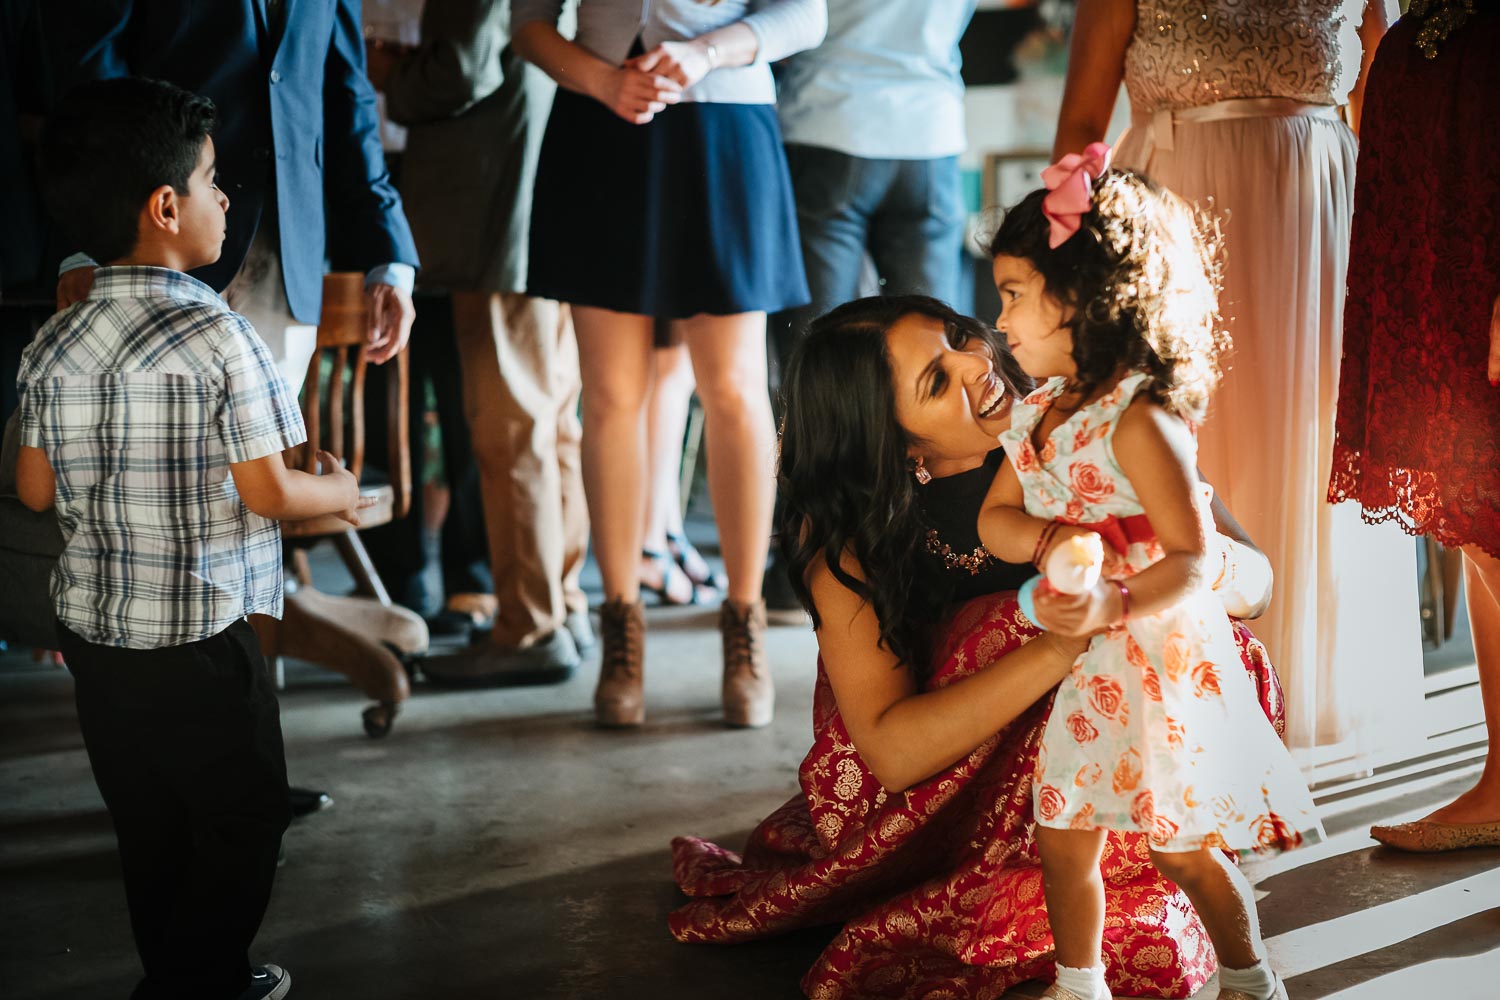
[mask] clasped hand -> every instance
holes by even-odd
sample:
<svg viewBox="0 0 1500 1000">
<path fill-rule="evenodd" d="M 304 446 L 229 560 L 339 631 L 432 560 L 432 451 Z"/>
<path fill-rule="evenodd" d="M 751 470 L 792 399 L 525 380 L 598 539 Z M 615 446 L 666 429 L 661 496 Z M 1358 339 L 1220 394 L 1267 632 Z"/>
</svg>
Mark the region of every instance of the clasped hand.
<svg viewBox="0 0 1500 1000">
<path fill-rule="evenodd" d="M 599 100 L 618 116 L 633 124 L 646 124 L 667 107 L 680 102 L 683 92 L 703 79 L 712 69 L 704 47 L 692 42 L 666 41 L 647 52 L 630 59 L 607 76 Z"/>
</svg>

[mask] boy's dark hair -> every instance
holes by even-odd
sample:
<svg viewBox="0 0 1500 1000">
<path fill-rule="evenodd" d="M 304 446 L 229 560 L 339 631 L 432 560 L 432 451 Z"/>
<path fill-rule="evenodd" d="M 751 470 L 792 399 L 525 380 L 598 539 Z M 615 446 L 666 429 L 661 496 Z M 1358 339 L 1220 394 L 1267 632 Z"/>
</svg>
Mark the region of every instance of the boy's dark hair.
<svg viewBox="0 0 1500 1000">
<path fill-rule="evenodd" d="M 125 257 L 136 247 L 140 212 L 151 192 L 168 183 L 180 194 L 186 194 L 191 174 L 197 166 L 203 144 L 215 125 L 216 111 L 212 101 L 166 82 L 142 78 L 120 78 L 84 83 L 69 91 L 59 102 L 43 127 L 40 148 L 40 178 L 45 201 L 54 219 L 77 247 L 101 264 Z"/>
<path fill-rule="evenodd" d="M 1112 168 L 1092 184 L 1092 208 L 1082 217 L 1080 230 L 1053 250 L 1049 245 L 1050 223 L 1041 209 L 1046 189 L 1037 189 L 1008 211 L 988 245 L 991 259 L 1002 255 L 1027 260 L 1043 277 L 1047 294 L 1072 311 L 1073 359 L 1078 369 L 1071 384 L 1086 395 L 1123 367 L 1150 374 L 1147 391 L 1154 401 L 1184 419 L 1200 422 L 1221 375 L 1220 362 L 1229 345 L 1218 310 L 1219 253 L 1217 228 L 1177 197 L 1135 171 Z"/>
</svg>

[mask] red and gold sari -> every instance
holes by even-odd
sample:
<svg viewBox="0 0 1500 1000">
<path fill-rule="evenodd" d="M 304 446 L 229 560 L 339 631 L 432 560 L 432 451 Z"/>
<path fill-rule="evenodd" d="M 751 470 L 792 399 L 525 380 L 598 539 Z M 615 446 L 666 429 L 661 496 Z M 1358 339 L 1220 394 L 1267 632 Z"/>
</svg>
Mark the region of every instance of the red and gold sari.
<svg viewBox="0 0 1500 1000">
<path fill-rule="evenodd" d="M 676 838 L 672 845 L 675 881 L 692 900 L 669 917 L 670 930 L 680 942 L 737 943 L 816 925 L 844 925 L 801 982 L 813 1000 L 994 998 L 1021 981 L 1053 975 L 1052 943 L 1034 840 L 1031 783 L 1036 751 L 1052 699 L 1037 703 L 959 762 L 899 795 L 881 788 L 852 745 L 820 664 L 814 703 L 814 744 L 800 767 L 801 792 L 759 824 L 742 856 L 700 839 Z M 1186 897 L 1154 871 L 1143 836 L 1110 833 L 1102 862 L 1106 893 L 1105 961 L 1110 988 L 1123 995 L 1186 997 L 1202 986 L 1215 967 L 1211 945 Z M 1009 593 L 975 599 L 954 616 L 931 686 L 940 687 L 992 664 L 1037 634 Z M 1235 624 L 1237 644 L 1269 718 L 1282 730 L 1281 690 L 1263 649 L 1246 627 Z"/>
</svg>

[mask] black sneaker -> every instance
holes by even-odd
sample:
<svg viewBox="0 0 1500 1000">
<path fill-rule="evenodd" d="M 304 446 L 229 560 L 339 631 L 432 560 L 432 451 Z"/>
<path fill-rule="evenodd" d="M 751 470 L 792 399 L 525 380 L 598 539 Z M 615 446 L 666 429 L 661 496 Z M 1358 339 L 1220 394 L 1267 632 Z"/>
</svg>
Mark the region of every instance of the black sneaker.
<svg viewBox="0 0 1500 1000">
<path fill-rule="evenodd" d="M 288 789 L 291 814 L 293 819 L 299 819 L 332 806 L 334 801 L 328 793 L 320 790 L 309 789 L 293 786 Z"/>
<path fill-rule="evenodd" d="M 461 612 L 444 609 L 424 619 L 428 627 L 430 639 L 439 642 L 466 643 L 470 641 L 474 632 L 474 622 L 471 616 Z"/>
<path fill-rule="evenodd" d="M 288 971 L 274 964 L 269 964 L 264 966 L 252 968 L 251 984 L 241 994 L 239 1000 L 281 1000 L 288 995 L 292 978 Z"/>
</svg>

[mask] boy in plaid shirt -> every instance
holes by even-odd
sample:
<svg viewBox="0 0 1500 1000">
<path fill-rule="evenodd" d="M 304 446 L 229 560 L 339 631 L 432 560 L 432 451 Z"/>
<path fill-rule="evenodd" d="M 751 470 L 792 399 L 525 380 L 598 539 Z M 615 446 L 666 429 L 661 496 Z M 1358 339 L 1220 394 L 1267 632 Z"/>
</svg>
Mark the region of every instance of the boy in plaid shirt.
<svg viewBox="0 0 1500 1000">
<path fill-rule="evenodd" d="M 282 833 L 290 816 L 277 701 L 247 615 L 282 613 L 280 520 L 337 513 L 356 525 L 361 504 L 356 479 L 323 452 L 323 477 L 287 469 L 280 454 L 307 437 L 296 402 L 255 330 L 207 286 L 184 273 L 217 260 L 224 237 L 227 199 L 215 185 L 212 102 L 165 83 L 137 78 L 85 84 L 62 99 L 43 132 L 41 174 L 49 207 L 63 228 L 101 267 L 87 298 L 52 317 L 24 353 L 19 380 L 21 429 L 16 492 L 33 511 L 55 506 L 66 545 L 50 583 L 62 650 L 73 677 L 80 724 L 96 781 L 115 825 L 132 928 L 145 973 L 133 998 L 279 999 L 289 991 L 290 975 L 275 965 L 252 968 L 246 955 L 268 903 Z"/>
</svg>

